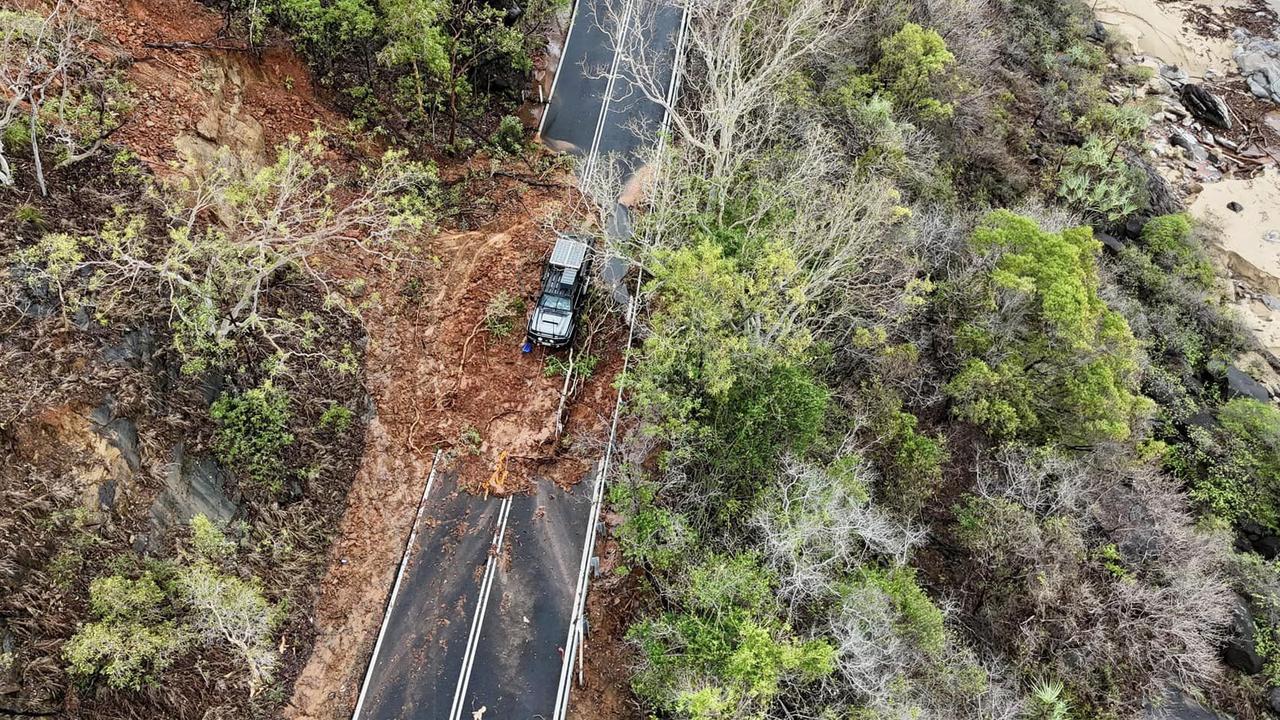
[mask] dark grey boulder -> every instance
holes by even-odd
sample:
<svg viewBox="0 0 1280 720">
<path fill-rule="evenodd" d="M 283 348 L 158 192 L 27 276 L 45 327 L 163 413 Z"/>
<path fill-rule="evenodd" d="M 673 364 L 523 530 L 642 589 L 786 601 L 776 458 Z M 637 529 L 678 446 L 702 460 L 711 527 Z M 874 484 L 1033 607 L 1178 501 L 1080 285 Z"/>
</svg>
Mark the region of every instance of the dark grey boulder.
<svg viewBox="0 0 1280 720">
<path fill-rule="evenodd" d="M 1179 96 L 1182 103 L 1194 117 L 1202 121 L 1223 129 L 1232 129 L 1232 123 L 1229 109 L 1223 100 L 1202 85 L 1192 83 L 1182 86 Z"/>
<path fill-rule="evenodd" d="M 1225 663 L 1247 675 L 1254 675 L 1263 671 L 1264 663 L 1256 647 L 1254 618 L 1246 599 L 1237 596 L 1232 615 L 1228 638 L 1222 649 L 1222 656 Z"/>
<path fill-rule="evenodd" d="M 1120 253 L 1126 246 L 1124 242 L 1109 234 L 1102 232 L 1095 232 L 1095 238 L 1107 249 L 1115 253 Z"/>
<path fill-rule="evenodd" d="M 123 365 L 142 366 L 151 362 L 155 349 L 155 336 L 149 328 L 143 327 L 126 332 L 118 343 L 105 347 L 102 351 L 103 359 L 112 364 Z"/>
<path fill-rule="evenodd" d="M 1259 524 L 1252 521 L 1244 521 L 1238 525 L 1237 541 L 1237 547 L 1244 551 L 1254 552 L 1269 560 L 1275 559 L 1280 553 L 1280 536 Z"/>
<path fill-rule="evenodd" d="M 1233 397 L 1246 397 L 1263 402 L 1267 402 L 1272 398 L 1267 388 L 1236 366 L 1232 365 L 1226 368 L 1226 377 L 1228 394 Z"/>
<path fill-rule="evenodd" d="M 1181 129 L 1174 129 L 1169 138 L 1171 144 L 1175 146 L 1184 149 L 1187 153 L 1187 157 L 1198 162 L 1205 162 L 1209 160 L 1209 151 L 1191 134 Z"/>
<path fill-rule="evenodd" d="M 1268 706 L 1274 713 L 1280 713 L 1280 687 L 1272 687 L 1269 691 L 1267 697 Z"/>
</svg>

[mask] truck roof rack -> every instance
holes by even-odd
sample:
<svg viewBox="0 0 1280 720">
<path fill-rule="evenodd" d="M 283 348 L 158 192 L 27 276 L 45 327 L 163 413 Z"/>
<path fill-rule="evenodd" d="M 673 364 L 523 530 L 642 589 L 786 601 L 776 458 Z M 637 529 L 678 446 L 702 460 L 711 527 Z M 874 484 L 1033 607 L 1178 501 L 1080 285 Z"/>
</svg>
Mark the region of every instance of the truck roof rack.
<svg viewBox="0 0 1280 720">
<path fill-rule="evenodd" d="M 550 259 L 550 265 L 568 269 L 577 270 L 583 266 L 589 247 L 586 243 L 566 236 L 560 235 L 557 240 Z"/>
</svg>

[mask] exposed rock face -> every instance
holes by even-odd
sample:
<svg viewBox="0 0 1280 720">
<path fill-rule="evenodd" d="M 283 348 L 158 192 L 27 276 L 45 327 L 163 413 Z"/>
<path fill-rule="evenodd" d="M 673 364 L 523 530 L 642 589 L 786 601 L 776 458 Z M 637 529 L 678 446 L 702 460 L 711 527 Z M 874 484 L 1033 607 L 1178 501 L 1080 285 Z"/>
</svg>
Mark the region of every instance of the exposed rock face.
<svg viewBox="0 0 1280 720">
<path fill-rule="evenodd" d="M 264 129 L 261 123 L 243 108 L 246 83 L 241 70 L 234 64 L 217 57 L 210 57 L 204 64 L 204 74 L 213 90 L 208 97 L 208 112 L 196 122 L 194 134 L 178 135 L 174 141 L 179 154 L 186 157 L 189 162 L 185 172 L 200 176 L 217 166 L 223 147 L 229 152 L 234 165 L 240 168 L 248 176 L 268 163 Z"/>
<path fill-rule="evenodd" d="M 1204 707 L 1180 691 L 1174 690 L 1166 693 L 1164 700 L 1157 706 L 1149 704 L 1143 714 L 1144 720 L 1223 720 L 1223 716 Z"/>
<path fill-rule="evenodd" d="M 1233 611 L 1229 638 L 1223 648 L 1223 658 L 1226 664 L 1248 675 L 1253 675 L 1261 672 L 1264 663 L 1256 648 L 1254 617 L 1246 601 L 1242 598 L 1237 597 L 1236 605 Z"/>
<path fill-rule="evenodd" d="M 187 456 L 184 444 L 180 443 L 174 450 L 172 463 L 165 477 L 165 486 L 152 505 L 150 512 L 154 531 L 150 540 L 154 548 L 165 532 L 174 527 L 190 521 L 196 514 L 202 514 L 218 523 L 225 524 L 233 518 L 237 511 L 237 505 L 228 496 L 226 490 L 226 474 L 212 458 Z"/>
<path fill-rule="evenodd" d="M 57 462 L 68 485 L 80 499 L 79 503 L 93 521 L 102 521 L 118 499 L 133 493 L 139 460 L 136 428 L 130 420 L 113 418 L 109 401 L 100 407 L 64 406 L 51 408 L 34 418 L 32 422 L 17 430 L 19 454 L 33 463 L 43 462 L 45 458 Z"/>
<path fill-rule="evenodd" d="M 1280 41 L 1260 38 L 1251 38 L 1235 51 L 1234 58 L 1252 93 L 1260 98 L 1280 104 Z"/>
<path fill-rule="evenodd" d="M 1269 560 L 1275 559 L 1280 553 L 1280 538 L 1275 533 L 1271 532 L 1256 522 L 1247 521 L 1240 524 L 1237 539 L 1237 549 L 1254 552 Z"/>
<path fill-rule="evenodd" d="M 1229 395 L 1236 397 L 1244 397 L 1251 398 L 1260 402 L 1270 402 L 1271 395 L 1267 388 L 1257 381 L 1247 373 L 1233 365 L 1228 367 L 1226 371 L 1226 378 Z"/>
</svg>

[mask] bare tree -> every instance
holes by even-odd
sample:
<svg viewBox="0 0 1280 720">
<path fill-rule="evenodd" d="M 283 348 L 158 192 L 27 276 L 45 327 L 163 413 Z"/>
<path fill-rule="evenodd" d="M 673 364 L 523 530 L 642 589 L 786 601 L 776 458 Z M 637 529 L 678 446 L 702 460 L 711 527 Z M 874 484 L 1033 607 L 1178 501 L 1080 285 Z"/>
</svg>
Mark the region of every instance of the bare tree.
<svg viewBox="0 0 1280 720">
<path fill-rule="evenodd" d="M 752 519 L 762 538 L 765 557 L 778 573 L 782 592 L 794 604 L 821 601 L 832 596 L 835 587 L 847 573 L 867 561 L 884 558 L 896 565 L 905 564 L 911 550 L 923 543 L 926 534 L 923 529 L 902 525 L 871 503 L 869 493 L 877 480 L 873 467 L 854 452 L 837 462 L 841 468 L 838 474 L 791 457 L 785 460 L 777 488 Z"/>
<path fill-rule="evenodd" d="M 63 148 L 60 168 L 85 159 L 98 151 L 108 136 L 120 126 L 123 104 L 124 87 L 89 51 L 94 28 L 77 16 L 73 6 L 63 0 L 58 0 L 46 17 L 12 11 L 0 11 L 0 91 L 3 95 L 3 112 L 0 116 L 0 134 L 16 122 L 26 123 L 37 184 L 42 194 L 48 194 L 40 139 L 47 138 Z M 0 136 L 0 183 L 11 186 L 16 180 Z"/>
</svg>

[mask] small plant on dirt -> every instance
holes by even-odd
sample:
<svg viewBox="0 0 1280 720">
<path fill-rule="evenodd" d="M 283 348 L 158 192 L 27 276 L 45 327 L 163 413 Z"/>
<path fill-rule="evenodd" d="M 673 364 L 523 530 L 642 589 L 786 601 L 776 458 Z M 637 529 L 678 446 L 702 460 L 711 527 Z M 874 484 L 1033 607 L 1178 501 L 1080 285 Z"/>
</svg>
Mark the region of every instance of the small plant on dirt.
<svg viewBox="0 0 1280 720">
<path fill-rule="evenodd" d="M 14 210 L 13 215 L 15 222 L 21 224 L 30 224 L 39 227 L 45 225 L 45 220 L 43 214 L 40 209 L 30 204 L 21 204 Z"/>
<path fill-rule="evenodd" d="M 522 298 L 516 297 L 504 290 L 498 292 L 489 302 L 485 310 L 484 324 L 489 333 L 497 337 L 505 337 L 511 334 L 515 327 L 516 320 L 524 315 L 526 309 L 525 302 Z"/>
<path fill-rule="evenodd" d="M 599 365 L 600 357 L 589 354 L 585 354 L 575 358 L 572 364 L 572 371 L 584 382 L 590 379 Z M 543 371 L 545 377 L 565 376 L 570 370 L 571 364 L 554 355 L 547 357 Z"/>
<path fill-rule="evenodd" d="M 321 417 L 319 423 L 320 428 L 326 430 L 331 430 L 336 433 L 340 434 L 345 432 L 351 427 L 353 420 L 353 414 L 351 410 L 345 406 L 337 403 L 332 403 L 326 410 Z"/>
<path fill-rule="evenodd" d="M 511 155 L 519 155 L 525 148 L 524 140 L 525 130 L 522 122 L 516 116 L 506 115 L 501 120 L 490 141 L 499 150 Z"/>
<path fill-rule="evenodd" d="M 218 425 L 214 446 L 220 460 L 243 474 L 250 484 L 276 493 L 282 490 L 286 470 L 283 453 L 294 441 L 294 436 L 288 431 L 289 414 L 289 396 L 267 380 L 260 386 L 237 395 L 223 395 L 211 407 L 211 416 Z"/>
<path fill-rule="evenodd" d="M 473 455 L 479 455 L 483 439 L 479 431 L 475 428 L 471 426 L 467 426 L 460 431 L 460 444 L 467 453 Z"/>
</svg>

